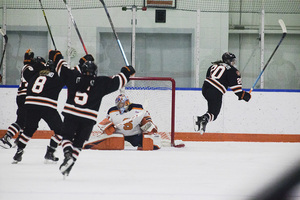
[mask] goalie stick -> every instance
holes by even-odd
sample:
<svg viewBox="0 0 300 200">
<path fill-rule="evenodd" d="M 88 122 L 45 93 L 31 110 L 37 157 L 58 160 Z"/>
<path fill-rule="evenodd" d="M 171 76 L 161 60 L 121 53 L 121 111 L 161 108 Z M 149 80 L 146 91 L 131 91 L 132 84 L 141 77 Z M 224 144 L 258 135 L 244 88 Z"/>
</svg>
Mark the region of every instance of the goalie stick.
<svg viewBox="0 0 300 200">
<path fill-rule="evenodd" d="M 125 62 L 126 66 L 129 66 L 129 63 L 126 57 L 124 50 L 120 41 L 116 32 L 111 18 L 106 6 L 104 2 L 104 0 L 100 0 L 100 1 L 103 5 L 104 8 L 110 24 L 113 32 L 116 39 L 122 55 Z"/>
<path fill-rule="evenodd" d="M 5 41 L 3 49 L 2 56 L 0 64 L 0 69 L 1 69 L 3 62 L 4 57 L 6 50 L 6 48 L 8 40 L 8 36 L 5 34 L 4 33 L 2 30 L 3 29 L 0 29 L 0 33 L 3 37 Z"/>
<path fill-rule="evenodd" d="M 76 23 L 74 18 L 71 12 L 71 10 L 68 5 L 66 0 L 63 0 L 63 2 L 64 2 L 67 9 L 72 22 L 76 31 L 80 41 L 83 47 L 86 54 L 87 55 L 88 53 L 82 38 Z"/>
<path fill-rule="evenodd" d="M 49 24 L 44 10 L 41 0 L 39 0 L 43 14 L 47 25 L 48 29 L 52 42 L 55 49 L 56 50 L 57 50 L 53 37 Z"/>
<path fill-rule="evenodd" d="M 283 32 L 282 36 L 280 40 L 275 49 L 268 60 L 263 69 L 257 78 L 250 90 L 249 92 L 250 94 L 253 90 L 258 81 L 267 67 L 270 61 L 281 44 L 287 33 L 287 31 L 284 21 L 281 19 L 278 20 L 278 21 L 280 25 Z"/>
</svg>

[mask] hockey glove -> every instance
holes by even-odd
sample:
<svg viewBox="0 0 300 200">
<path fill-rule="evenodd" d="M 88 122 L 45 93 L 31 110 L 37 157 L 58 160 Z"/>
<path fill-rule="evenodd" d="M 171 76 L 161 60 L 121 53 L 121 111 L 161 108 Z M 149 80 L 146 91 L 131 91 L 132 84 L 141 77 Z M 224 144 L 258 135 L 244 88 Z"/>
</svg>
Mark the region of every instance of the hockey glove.
<svg viewBox="0 0 300 200">
<path fill-rule="evenodd" d="M 128 66 L 126 66 L 121 68 L 121 72 L 127 77 L 129 77 L 135 74 L 135 69 L 130 65 Z"/>
<path fill-rule="evenodd" d="M 241 96 L 239 96 L 239 100 L 245 100 L 247 103 L 251 98 L 251 94 L 243 90 Z"/>
<path fill-rule="evenodd" d="M 54 66 L 56 66 L 61 58 L 62 60 L 63 58 L 63 57 L 60 51 L 56 50 L 50 50 L 49 53 L 49 60 L 53 61 Z"/>
<path fill-rule="evenodd" d="M 87 61 L 94 61 L 94 59 L 92 55 L 90 54 L 88 54 L 86 55 L 81 58 L 80 58 L 78 67 L 79 65 L 80 69 L 82 65 Z"/>
<path fill-rule="evenodd" d="M 28 49 L 24 55 L 24 62 L 23 60 L 24 65 L 28 64 L 32 64 L 32 63 L 34 59 L 34 52 L 31 51 L 31 49 Z"/>
</svg>

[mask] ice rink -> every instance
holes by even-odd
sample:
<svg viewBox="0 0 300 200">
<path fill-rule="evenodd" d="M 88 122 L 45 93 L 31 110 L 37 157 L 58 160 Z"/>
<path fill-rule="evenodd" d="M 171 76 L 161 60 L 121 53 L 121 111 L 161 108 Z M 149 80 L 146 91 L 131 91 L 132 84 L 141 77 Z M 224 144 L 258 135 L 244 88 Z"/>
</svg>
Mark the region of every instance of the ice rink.
<svg viewBox="0 0 300 200">
<path fill-rule="evenodd" d="M 84 199 L 95 200 L 197 200 L 240 200 L 253 199 L 258 192 L 290 170 L 300 159 L 300 143 L 259 143 L 237 142 L 186 142 L 186 148 L 178 148 L 166 147 L 157 151 L 137 151 L 131 148 L 121 151 L 105 151 L 83 150 L 80 155 L 69 176 L 64 180 L 58 168 L 62 162 L 63 156 L 62 150 L 60 146 L 55 154 L 61 159 L 57 164 L 44 164 L 44 156 L 49 139 L 32 139 L 25 150 L 22 162 L 18 164 L 10 164 L 17 149 L 0 149 L 0 200 L 14 200 L 18 199 L 29 200 L 80 200 Z M 300 199 L 300 188 L 289 195 L 291 200 Z"/>
</svg>

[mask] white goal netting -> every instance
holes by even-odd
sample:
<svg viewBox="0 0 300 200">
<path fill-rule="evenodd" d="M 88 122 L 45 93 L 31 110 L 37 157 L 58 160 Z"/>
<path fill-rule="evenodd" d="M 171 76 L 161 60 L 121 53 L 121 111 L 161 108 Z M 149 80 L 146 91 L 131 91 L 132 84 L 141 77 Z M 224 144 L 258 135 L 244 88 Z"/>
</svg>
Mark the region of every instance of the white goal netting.
<svg viewBox="0 0 300 200">
<path fill-rule="evenodd" d="M 159 134 L 163 140 L 164 146 L 167 143 L 171 145 L 174 141 L 174 131 L 175 123 L 174 125 L 175 117 L 175 82 L 172 78 L 156 77 L 135 77 L 126 85 L 125 90 L 125 94 L 129 99 L 131 103 L 135 103 L 142 104 L 145 110 L 147 110 L 150 114 L 154 123 L 157 125 Z M 115 101 L 116 97 L 120 94 L 119 90 L 104 97 L 100 108 L 100 112 L 98 118 L 98 122 L 105 118 L 107 113 L 108 109 L 115 105 Z M 102 135 L 101 131 L 96 124 L 92 133 L 91 137 L 98 137 Z"/>
</svg>

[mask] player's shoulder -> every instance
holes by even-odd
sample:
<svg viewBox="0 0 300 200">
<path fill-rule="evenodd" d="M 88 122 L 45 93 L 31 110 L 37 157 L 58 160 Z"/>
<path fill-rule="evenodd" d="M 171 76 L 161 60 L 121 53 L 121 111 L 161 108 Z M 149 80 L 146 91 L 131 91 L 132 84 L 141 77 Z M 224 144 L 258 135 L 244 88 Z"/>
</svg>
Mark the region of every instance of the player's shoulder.
<svg viewBox="0 0 300 200">
<path fill-rule="evenodd" d="M 236 68 L 232 66 L 222 62 L 222 63 L 219 64 L 219 66 L 221 66 L 225 67 L 226 70 L 235 70 Z"/>
<path fill-rule="evenodd" d="M 241 73 L 240 72 L 236 67 L 228 65 L 230 68 L 227 69 L 228 68 L 225 68 L 229 71 L 229 75 L 228 73 L 229 76 L 237 77 L 241 77 Z"/>
<path fill-rule="evenodd" d="M 129 106 L 129 110 L 135 109 L 136 110 L 143 110 L 143 106 L 141 104 L 131 103 Z"/>
<path fill-rule="evenodd" d="M 110 108 L 107 113 L 109 115 L 116 112 L 119 112 L 118 108 L 116 107 L 118 106 L 114 106 Z"/>
<path fill-rule="evenodd" d="M 34 71 L 34 69 L 31 65 L 27 64 L 25 64 L 22 68 L 22 73 L 24 73 L 26 71 Z"/>
</svg>

